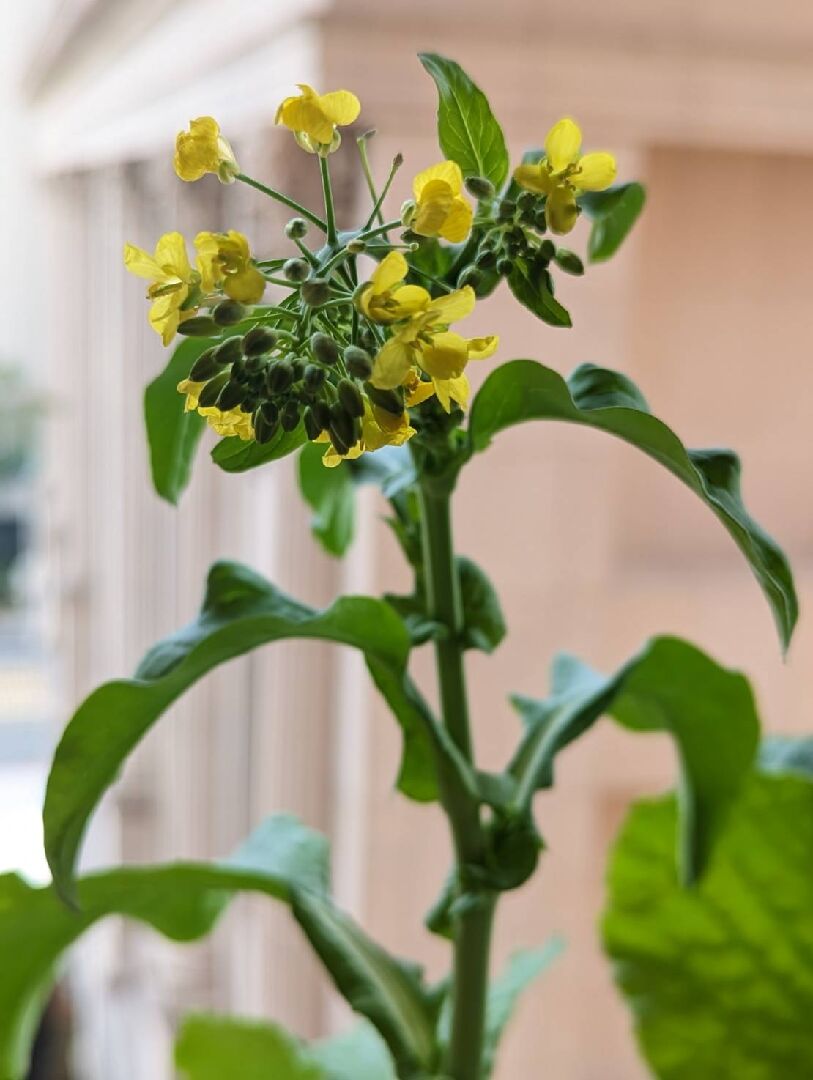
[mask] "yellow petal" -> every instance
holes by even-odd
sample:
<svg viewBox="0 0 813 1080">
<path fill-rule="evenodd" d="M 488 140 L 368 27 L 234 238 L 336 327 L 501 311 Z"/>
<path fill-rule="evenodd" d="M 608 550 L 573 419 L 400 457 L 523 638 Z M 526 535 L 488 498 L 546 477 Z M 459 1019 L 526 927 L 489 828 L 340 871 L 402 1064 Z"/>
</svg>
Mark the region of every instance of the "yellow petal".
<svg viewBox="0 0 813 1080">
<path fill-rule="evenodd" d="M 408 263 L 400 251 L 391 251 L 379 264 L 373 273 L 370 280 L 375 293 L 382 293 L 388 291 L 405 278 L 408 271 Z"/>
<path fill-rule="evenodd" d="M 466 239 L 470 231 L 473 216 L 472 207 L 462 198 L 456 197 L 440 230 L 440 236 L 452 243 L 459 243 Z"/>
<path fill-rule="evenodd" d="M 470 285 L 449 294 L 432 300 L 427 309 L 434 314 L 434 322 L 448 325 L 453 322 L 464 318 L 471 313 L 475 305 L 475 294 Z"/>
<path fill-rule="evenodd" d="M 163 276 L 163 271 L 152 256 L 142 249 L 127 242 L 124 248 L 124 262 L 127 270 L 136 275 L 149 280 L 160 280 Z"/>
<path fill-rule="evenodd" d="M 454 400 L 464 408 L 467 406 L 470 392 L 470 386 L 467 378 L 464 374 L 454 379 L 445 380 L 435 379 L 434 383 L 436 394 L 442 406 L 448 414 L 451 410 L 451 401 Z"/>
<path fill-rule="evenodd" d="M 155 260 L 165 272 L 171 271 L 184 281 L 188 281 L 191 274 L 191 267 L 189 263 L 184 237 L 178 232 L 170 232 L 160 237 L 156 245 L 155 254 Z"/>
<path fill-rule="evenodd" d="M 248 267 L 239 273 L 226 276 L 224 283 L 224 291 L 231 298 L 245 304 L 253 304 L 258 302 L 265 292 L 266 282 L 262 274 L 254 267 Z"/>
<path fill-rule="evenodd" d="M 499 337 L 495 335 L 491 335 L 480 338 L 473 338 L 468 340 L 468 353 L 469 359 L 484 359 L 489 357 L 494 354 L 499 344 Z"/>
<path fill-rule="evenodd" d="M 415 407 L 431 397 L 435 394 L 435 387 L 432 381 L 423 381 L 416 379 L 407 386 L 406 403 L 408 407 Z"/>
<path fill-rule="evenodd" d="M 447 380 L 459 377 L 463 372 L 468 361 L 468 342 L 459 334 L 447 331 L 433 335 L 431 345 L 427 345 L 419 354 L 419 362 L 422 369 L 436 379 Z"/>
<path fill-rule="evenodd" d="M 569 177 L 569 182 L 577 189 L 589 191 L 600 191 L 610 186 L 616 178 L 617 172 L 616 161 L 612 154 L 604 152 L 594 152 L 580 158 L 577 171 Z"/>
<path fill-rule="evenodd" d="M 185 407 L 186 412 L 197 410 L 200 393 L 206 382 L 195 382 L 189 379 L 186 379 L 177 384 L 177 390 L 186 396 Z"/>
<path fill-rule="evenodd" d="M 403 285 L 393 292 L 391 298 L 392 305 L 391 312 L 393 320 L 398 320 L 425 310 L 431 299 L 430 295 L 423 287 L 415 285 Z"/>
<path fill-rule="evenodd" d="M 320 107 L 323 113 L 333 124 L 343 126 L 353 123 L 359 115 L 361 108 L 359 100 L 354 94 L 345 90 L 339 90 L 318 97 Z"/>
<path fill-rule="evenodd" d="M 425 186 L 430 182 L 436 180 L 443 180 L 449 187 L 453 195 L 459 195 L 462 189 L 462 173 L 457 163 L 450 161 L 443 161 L 426 169 L 417 175 L 413 181 L 413 192 L 416 200 L 420 200 Z"/>
<path fill-rule="evenodd" d="M 452 207 L 454 200 L 454 196 L 450 187 L 445 180 L 436 179 L 428 182 L 424 187 L 416 212 L 410 227 L 419 235 L 430 237 L 438 235 Z"/>
<path fill-rule="evenodd" d="M 164 346 L 169 345 L 176 333 L 180 320 L 179 308 L 180 304 L 185 298 L 186 290 L 181 293 L 175 293 L 157 299 L 152 305 L 148 316 L 150 324 L 156 332 L 160 334 Z"/>
<path fill-rule="evenodd" d="M 545 148 L 548 161 L 554 173 L 560 172 L 577 161 L 582 141 L 582 133 L 576 122 L 569 118 L 564 118 L 554 125 L 549 131 L 545 141 Z"/>
<path fill-rule="evenodd" d="M 413 364 L 414 354 L 414 349 L 405 342 L 400 334 L 396 334 L 387 341 L 377 355 L 375 359 L 371 381 L 374 386 L 383 389 L 393 389 L 401 385 Z"/>
<path fill-rule="evenodd" d="M 568 187 L 561 185 L 555 188 L 548 197 L 546 203 L 546 219 L 549 227 L 553 232 L 561 235 L 570 232 L 574 226 L 578 217 L 578 211 L 574 195 Z"/>
<path fill-rule="evenodd" d="M 278 121 L 291 130 L 295 132 L 306 134 L 319 143 L 330 143 L 333 136 L 334 123 L 323 113 L 320 107 L 318 98 L 306 97 L 292 97 L 283 102 L 277 114 Z"/>
<path fill-rule="evenodd" d="M 513 176 L 515 181 L 523 188 L 540 194 L 548 194 L 552 186 L 548 170 L 544 161 L 535 164 L 529 163 L 519 165 L 514 171 Z"/>
</svg>

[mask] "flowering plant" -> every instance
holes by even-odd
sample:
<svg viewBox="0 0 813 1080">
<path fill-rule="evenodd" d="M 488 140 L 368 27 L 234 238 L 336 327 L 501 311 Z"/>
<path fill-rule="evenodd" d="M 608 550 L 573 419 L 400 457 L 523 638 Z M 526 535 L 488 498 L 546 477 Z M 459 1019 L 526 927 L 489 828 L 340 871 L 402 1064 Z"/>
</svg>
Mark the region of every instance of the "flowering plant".
<svg viewBox="0 0 813 1080">
<path fill-rule="evenodd" d="M 747 683 L 683 641 L 657 638 L 608 678 L 569 656 L 555 661 L 549 697 L 511 699 L 525 726 L 515 754 L 502 773 L 485 772 L 476 763 L 465 675 L 467 650 L 494 651 L 506 632 L 498 600 L 483 570 L 453 550 L 451 500 L 457 479 L 505 428 L 531 420 L 560 420 L 616 435 L 666 467 L 713 512 L 746 557 L 773 611 L 783 646 L 789 643 L 798 611 L 790 572 L 781 551 L 748 515 L 739 495 L 737 458 L 727 450 L 687 450 L 625 375 L 587 363 L 566 380 L 532 359 L 495 364 L 472 401 L 467 365 L 496 357 L 497 335 L 466 337 L 457 328 L 479 301 L 506 283 L 516 300 L 549 326 L 569 327 L 570 316 L 554 294 L 558 273 L 584 274 L 583 259 L 559 243 L 584 215 L 592 221 L 586 252 L 593 263 L 612 257 L 644 206 L 644 189 L 634 181 L 615 186 L 616 162 L 609 152 L 581 153 L 581 129 L 565 117 L 512 170 L 503 133 L 483 93 L 457 64 L 438 55 L 420 56 L 439 93 L 438 134 L 443 160 L 420 168 L 398 216 L 387 220 L 382 209 L 403 161 L 399 154 L 379 191 L 367 157 L 367 134 L 357 138 L 360 166 L 370 192 L 369 214 L 352 230 L 338 227 L 329 163 L 362 106 L 348 90 L 320 94 L 306 84 L 280 104 L 276 117 L 320 168 L 324 207 L 318 213 L 244 173 L 214 118 L 198 118 L 176 139 L 175 170 L 184 182 L 212 173 L 224 184 L 245 183 L 295 213 L 284 229 L 290 248 L 266 258 L 238 231 L 199 233 L 193 262 L 179 232 L 160 237 L 152 254 L 127 244 L 125 266 L 148 281 L 149 321 L 165 345 L 183 339 L 145 397 L 153 480 L 160 495 L 175 503 L 187 482 L 196 445 L 207 425 L 221 436 L 212 458 L 226 472 L 243 472 L 297 452 L 301 490 L 315 511 L 314 532 L 328 551 L 341 556 L 351 541 L 355 485 L 375 482 L 390 506 L 392 527 L 416 581 L 410 596 L 342 597 L 321 611 L 297 602 L 242 565 L 218 563 L 211 569 L 199 617 L 150 649 L 132 678 L 103 684 L 80 705 L 57 747 L 44 806 L 45 840 L 54 886 L 38 890 L 9 877 L 0 896 L 0 936 L 8 961 L 0 975 L 0 1073 L 22 1077 L 37 1010 L 58 956 L 87 926 L 110 912 L 128 913 L 178 941 L 205 935 L 235 891 L 259 891 L 287 904 L 338 988 L 366 1023 L 347 1035 L 307 1047 L 277 1027 L 202 1016 L 190 1018 L 178 1038 L 177 1065 L 191 1078 L 246 1076 L 299 1080 L 484 1080 L 494 1067 L 500 1036 L 519 992 L 553 958 L 554 946 L 520 955 L 489 985 L 490 934 L 498 901 L 535 874 L 544 845 L 534 814 L 535 794 L 553 784 L 556 755 L 607 713 L 630 731 L 666 731 L 676 742 L 680 764 L 679 795 L 628 831 L 639 848 L 642 835 L 660 855 L 661 892 L 647 897 L 647 872 L 628 875 L 636 844 L 618 848 L 616 892 L 605 922 L 607 945 L 636 1004 L 642 1046 L 658 1076 L 718 1075 L 727 1040 L 710 1035 L 700 1050 L 676 1020 L 674 994 L 651 970 L 665 901 L 728 904 L 731 898 L 710 871 L 715 851 L 739 842 L 726 831 L 737 807 L 753 808 L 758 722 Z M 451 974 L 436 985 L 380 947 L 330 898 L 326 840 L 290 816 L 273 817 L 225 862 L 124 869 L 76 878 L 78 852 L 90 817 L 136 744 L 186 689 L 223 661 L 283 638 L 315 638 L 361 649 L 373 682 L 403 731 L 403 759 L 396 786 L 409 799 L 439 802 L 449 822 L 455 861 L 427 925 L 452 943 Z M 426 644 L 435 651 L 439 708 L 433 708 L 408 671 L 411 653 Z M 691 978 L 674 956 L 674 980 Z"/>
</svg>

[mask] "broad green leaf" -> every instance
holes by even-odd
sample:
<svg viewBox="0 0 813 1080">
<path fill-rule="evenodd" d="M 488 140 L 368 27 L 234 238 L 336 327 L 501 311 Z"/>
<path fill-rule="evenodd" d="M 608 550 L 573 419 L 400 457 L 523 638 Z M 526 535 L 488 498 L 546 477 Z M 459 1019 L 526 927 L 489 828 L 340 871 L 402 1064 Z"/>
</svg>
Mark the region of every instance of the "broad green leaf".
<svg viewBox="0 0 813 1080">
<path fill-rule="evenodd" d="M 6 1080 L 20 1080 L 26 1075 L 31 1044 L 62 953 L 100 918 L 119 913 L 146 923 L 174 941 L 191 941 L 208 933 L 235 890 L 258 891 L 289 904 L 295 889 L 321 896 L 327 886 L 328 868 L 327 844 L 324 838 L 290 817 L 282 815 L 264 823 L 228 861 L 220 864 L 182 863 L 160 867 L 128 868 L 91 875 L 76 883 L 76 908 L 66 907 L 53 887 L 34 888 L 12 874 L 0 877 L 0 1074 Z"/>
<path fill-rule="evenodd" d="M 370 1024 L 362 1023 L 346 1033 L 312 1044 L 309 1048 L 312 1058 L 323 1067 L 329 1080 L 397 1080 L 391 1057 L 384 1042 Z"/>
<path fill-rule="evenodd" d="M 483 1055 L 483 1071 L 485 1079 L 490 1077 L 495 1065 L 496 1054 L 505 1030 L 515 1010 L 522 993 L 539 977 L 562 952 L 565 943 L 559 938 L 553 938 L 542 948 L 524 950 L 516 953 L 511 957 L 504 971 L 490 984 L 488 993 Z"/>
<path fill-rule="evenodd" d="M 622 374 L 587 364 L 576 369 L 567 382 L 557 373 L 531 360 L 516 360 L 500 366 L 488 376 L 473 402 L 469 430 L 471 451 L 484 451 L 495 434 L 513 425 L 534 419 L 559 420 L 586 425 L 616 435 L 647 453 L 674 474 L 710 507 L 743 552 L 760 584 L 774 614 L 783 648 L 788 647 L 798 615 L 798 605 L 790 568 L 780 548 L 747 513 L 740 495 L 740 463 L 733 451 L 717 449 L 687 450 L 672 430 L 650 413 L 642 396 L 633 383 Z"/>
<path fill-rule="evenodd" d="M 579 197 L 579 202 L 593 222 L 588 243 L 588 257 L 594 262 L 605 260 L 613 256 L 634 225 L 644 206 L 646 198 L 645 188 L 639 183 L 634 182 L 610 188 L 604 191 L 586 193 Z"/>
<path fill-rule="evenodd" d="M 490 654 L 503 640 L 507 631 L 503 614 L 498 597 L 490 581 L 481 568 L 471 560 L 463 556 L 459 556 L 456 561 L 458 569 L 464 613 L 464 640 L 466 647 L 475 648 Z"/>
<path fill-rule="evenodd" d="M 156 492 L 167 501 L 175 505 L 189 481 L 194 456 L 201 436 L 206 426 L 205 420 L 196 412 L 184 412 L 185 398 L 177 390 L 177 384 L 187 377 L 194 362 L 212 343 L 207 339 L 190 339 L 182 342 L 173 352 L 165 368 L 146 388 L 144 396 L 144 414 L 149 451 L 152 482 Z"/>
<path fill-rule="evenodd" d="M 291 454 L 307 441 L 304 427 L 301 423 L 297 428 L 290 432 L 285 432 L 280 428 L 268 443 L 260 444 L 252 440 L 243 440 L 236 436 L 224 437 L 216 444 L 211 453 L 212 460 L 224 471 L 230 473 L 241 473 L 258 467 Z"/>
<path fill-rule="evenodd" d="M 507 177 L 509 161 L 504 135 L 490 108 L 487 98 L 457 63 L 434 53 L 419 53 L 419 59 L 436 84 L 439 96 L 438 113 L 438 139 L 443 153 L 460 166 L 464 176 L 481 176 L 491 181 L 498 191 Z"/>
<path fill-rule="evenodd" d="M 175 1065 L 187 1080 L 328 1080 L 328 1075 L 317 1063 L 311 1060 L 305 1048 L 281 1027 L 273 1024 L 200 1014 L 186 1017 L 180 1030 L 175 1047 Z"/>
<path fill-rule="evenodd" d="M 549 787 L 553 781 L 553 760 L 562 748 L 586 731 L 602 714 L 609 714 L 630 730 L 643 732 L 664 731 L 676 741 L 682 772 L 680 792 L 681 815 L 678 859 L 682 881 L 693 882 L 703 873 L 717 837 L 756 755 L 759 732 L 759 722 L 750 686 L 743 675 L 724 669 L 696 648 L 679 639 L 664 637 L 653 640 L 641 653 L 609 678 L 602 677 L 572 656 L 558 657 L 552 669 L 552 696 L 538 703 L 526 698 L 513 699 L 527 726 L 526 736 L 509 770 L 518 782 L 517 802 L 523 806 L 534 789 Z"/>
<path fill-rule="evenodd" d="M 80 706 L 69 723 L 56 750 L 47 788 L 44 811 L 45 848 L 57 887 L 68 893 L 81 840 L 89 819 L 104 792 L 116 778 L 126 758 L 160 715 L 191 685 L 216 666 L 263 644 L 287 638 L 313 638 L 353 646 L 363 651 L 382 683 L 389 680 L 392 696 L 403 679 L 409 647 L 408 632 L 387 602 L 364 597 L 342 597 L 320 612 L 285 595 L 246 567 L 231 563 L 218 563 L 210 571 L 202 611 L 189 625 L 161 641 L 146 654 L 132 679 L 119 679 L 98 687 Z M 434 787 L 434 773 L 423 775 L 433 757 L 426 733 L 419 728 L 423 714 L 411 713 L 412 726 L 406 736 L 406 763 L 402 771 L 402 790 L 411 795 L 410 782 L 424 799 Z"/>
<path fill-rule="evenodd" d="M 508 284 L 515 298 L 525 307 L 549 325 L 557 327 L 572 327 L 570 313 L 557 301 L 551 292 L 543 271 L 527 264 L 525 260 L 516 258 L 513 269 L 508 277 Z"/>
<path fill-rule="evenodd" d="M 813 1075 L 813 920 L 813 783 L 795 775 L 753 775 L 720 837 L 707 873 L 696 889 L 684 890 L 676 878 L 672 856 L 677 811 L 673 798 L 636 804 L 625 822 L 611 856 L 603 931 L 605 948 L 614 964 L 616 979 L 633 1012 L 639 1043 L 654 1075 L 663 1080 L 792 1080 Z"/>
<path fill-rule="evenodd" d="M 352 473 L 345 462 L 334 468 L 326 468 L 322 461 L 324 450 L 322 445 L 308 442 L 302 449 L 298 458 L 298 477 L 300 490 L 305 500 L 314 512 L 311 522 L 311 530 L 327 552 L 336 556 L 343 556 L 353 540 L 355 525 L 355 497 Z"/>
</svg>

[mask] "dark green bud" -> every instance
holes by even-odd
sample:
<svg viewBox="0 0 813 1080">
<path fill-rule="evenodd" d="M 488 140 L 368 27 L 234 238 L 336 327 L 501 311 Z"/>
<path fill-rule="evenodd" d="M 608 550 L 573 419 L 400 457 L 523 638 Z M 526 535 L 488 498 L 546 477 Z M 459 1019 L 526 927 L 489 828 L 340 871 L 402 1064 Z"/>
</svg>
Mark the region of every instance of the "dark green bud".
<svg viewBox="0 0 813 1080">
<path fill-rule="evenodd" d="M 203 382 L 207 381 L 220 373 L 221 368 L 215 357 L 217 351 L 213 348 L 209 348 L 200 355 L 192 367 L 189 376 L 190 380 L 197 382 Z"/>
<path fill-rule="evenodd" d="M 513 219 L 516 212 L 516 204 L 513 200 L 507 199 L 503 199 L 498 208 L 497 214 L 498 220 L 505 222 Z"/>
<path fill-rule="evenodd" d="M 567 249 L 559 248 L 556 252 L 554 259 L 557 265 L 564 271 L 572 275 L 580 276 L 584 274 L 584 265 L 580 257 L 575 253 Z"/>
<path fill-rule="evenodd" d="M 326 334 L 321 332 L 315 332 L 310 339 L 310 347 L 313 355 L 316 360 L 329 366 L 337 363 L 340 357 L 340 350 L 338 345 L 333 338 Z"/>
<path fill-rule="evenodd" d="M 217 400 L 217 407 L 224 411 L 227 411 L 240 405 L 246 400 L 249 395 L 248 388 L 243 384 L 231 378 L 222 389 Z"/>
<path fill-rule="evenodd" d="M 294 283 L 304 282 L 308 277 L 310 273 L 310 268 L 308 264 L 305 260 L 298 258 L 293 258 L 288 260 L 284 263 L 282 268 L 285 278 Z"/>
<path fill-rule="evenodd" d="M 401 241 L 405 244 L 410 246 L 414 244 L 420 245 L 425 238 L 411 229 L 405 229 L 401 235 Z"/>
<path fill-rule="evenodd" d="M 534 215 L 533 222 L 536 229 L 541 233 L 545 233 L 547 230 L 547 222 L 545 210 L 543 208 L 537 210 Z"/>
<path fill-rule="evenodd" d="M 266 359 L 262 356 L 249 356 L 244 358 L 240 362 L 242 367 L 248 377 L 252 377 L 264 372 L 267 365 Z"/>
<path fill-rule="evenodd" d="M 307 364 L 303 374 L 303 381 L 306 390 L 314 394 L 318 392 L 325 382 L 327 373 L 323 368 L 313 364 Z"/>
<path fill-rule="evenodd" d="M 458 278 L 457 284 L 459 288 L 470 286 L 475 289 L 480 283 L 482 279 L 482 272 L 475 266 L 469 266 L 462 271 Z"/>
<path fill-rule="evenodd" d="M 514 265 L 513 260 L 506 256 L 499 258 L 496 265 L 496 269 L 499 274 L 503 276 L 507 276 L 512 272 Z"/>
<path fill-rule="evenodd" d="M 288 221 L 285 227 L 285 233 L 287 237 L 294 240 L 303 238 L 307 235 L 308 229 L 308 223 L 302 217 L 294 217 Z"/>
<path fill-rule="evenodd" d="M 220 328 L 211 316 L 194 316 L 181 322 L 178 327 L 178 333 L 184 336 L 199 337 L 214 337 L 219 335 Z"/>
<path fill-rule="evenodd" d="M 233 337 L 227 339 L 218 346 L 215 351 L 215 358 L 217 363 L 224 366 L 238 362 L 242 356 L 242 339 L 239 337 Z"/>
<path fill-rule="evenodd" d="M 517 197 L 517 207 L 520 215 L 524 220 L 533 221 L 536 212 L 537 204 L 537 196 L 532 192 L 528 191 L 524 191 Z"/>
<path fill-rule="evenodd" d="M 275 426 L 279 422 L 280 410 L 277 404 L 271 401 L 265 401 L 260 407 L 260 411 L 266 423 Z"/>
<path fill-rule="evenodd" d="M 316 423 L 319 427 L 320 431 L 328 430 L 330 425 L 330 409 L 326 402 L 322 401 L 316 401 L 311 404 L 310 410 Z"/>
<path fill-rule="evenodd" d="M 552 260 L 556 254 L 556 248 L 554 243 L 549 239 L 545 239 L 539 247 L 539 253 L 541 257 L 548 261 Z"/>
<path fill-rule="evenodd" d="M 221 391 L 229 380 L 229 372 L 223 372 L 205 384 L 199 395 L 199 406 L 204 407 L 210 407 L 216 404 Z"/>
<path fill-rule="evenodd" d="M 308 439 L 312 441 L 316 440 L 321 434 L 323 429 L 318 422 L 311 407 L 307 407 L 303 413 L 303 422 Z"/>
<path fill-rule="evenodd" d="M 493 184 L 487 178 L 479 176 L 472 176 L 465 179 L 464 183 L 467 190 L 473 197 L 479 200 L 488 199 L 492 199 L 495 194 L 495 189 Z"/>
<path fill-rule="evenodd" d="M 252 421 L 255 439 L 261 445 L 268 443 L 276 433 L 279 421 L 275 418 L 272 422 L 266 415 L 264 406 L 256 410 L 253 416 Z"/>
<path fill-rule="evenodd" d="M 277 336 L 269 328 L 262 326 L 255 326 L 245 334 L 242 340 L 242 347 L 243 351 L 246 356 L 257 356 L 262 355 L 268 352 L 273 348 L 277 341 Z"/>
<path fill-rule="evenodd" d="M 330 408 L 330 418 L 329 431 L 338 451 L 337 441 L 348 449 L 339 452 L 345 452 L 356 443 L 354 418 L 344 407 L 340 402 L 336 402 Z"/>
<path fill-rule="evenodd" d="M 298 382 L 302 380 L 307 364 L 306 358 L 301 357 L 294 357 L 291 363 L 294 376 L 294 382 Z"/>
<path fill-rule="evenodd" d="M 212 316 L 214 320 L 219 326 L 226 327 L 234 325 L 239 322 L 245 317 L 247 310 L 245 306 L 237 301 L 232 299 L 226 299 L 222 301 L 213 309 Z"/>
<path fill-rule="evenodd" d="M 241 411 L 248 413 L 253 413 L 259 406 L 262 400 L 260 395 L 251 392 L 241 403 L 240 406 Z"/>
<path fill-rule="evenodd" d="M 284 360 L 273 362 L 269 367 L 266 374 L 266 386 L 270 395 L 277 395 L 282 393 L 289 389 L 294 380 L 294 373 L 292 365 L 288 362 Z"/>
<path fill-rule="evenodd" d="M 369 326 L 361 327 L 358 336 L 358 342 L 361 347 L 369 352 L 375 351 L 377 344 L 376 336 Z"/>
<path fill-rule="evenodd" d="M 298 426 L 300 419 L 300 404 L 295 400 L 290 398 L 284 405 L 280 413 L 280 423 L 284 431 L 291 432 Z"/>
<path fill-rule="evenodd" d="M 341 379 L 337 386 L 338 400 L 351 417 L 358 418 L 364 416 L 364 403 L 362 395 L 355 383 L 348 379 Z"/>
<path fill-rule="evenodd" d="M 488 248 L 480 250 L 476 258 L 476 265 L 481 269 L 487 270 L 492 268 L 496 265 L 497 259 L 497 254 L 493 249 Z"/>
<path fill-rule="evenodd" d="M 330 286 L 328 281 L 324 278 L 314 277 L 304 282 L 301 287 L 300 294 L 304 303 L 311 307 L 318 307 L 326 303 L 330 297 Z"/>
<path fill-rule="evenodd" d="M 350 374 L 361 379 L 368 379 L 372 372 L 373 365 L 371 355 L 364 349 L 351 345 L 344 350 L 343 358 L 347 369 Z"/>
<path fill-rule="evenodd" d="M 403 392 L 395 389 L 382 389 L 375 387 L 371 382 L 365 383 L 365 391 L 372 402 L 376 405 L 393 415 L 400 416 L 404 410 Z"/>
</svg>

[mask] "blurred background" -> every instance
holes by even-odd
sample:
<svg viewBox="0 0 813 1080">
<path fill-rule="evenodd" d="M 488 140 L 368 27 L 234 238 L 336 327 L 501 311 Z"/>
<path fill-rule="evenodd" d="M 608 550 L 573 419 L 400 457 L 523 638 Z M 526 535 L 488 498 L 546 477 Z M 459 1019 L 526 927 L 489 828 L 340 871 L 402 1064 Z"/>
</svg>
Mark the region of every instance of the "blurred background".
<svg viewBox="0 0 813 1080">
<path fill-rule="evenodd" d="M 353 89 L 364 103 L 360 126 L 379 129 L 370 147 L 380 177 L 398 149 L 407 157 L 392 198 L 397 208 L 414 173 L 437 159 L 434 88 L 414 58 L 424 48 L 458 59 L 487 92 L 517 157 L 564 114 L 578 118 L 590 148 L 617 151 L 621 179 L 642 179 L 650 191 L 645 215 L 619 257 L 559 286 L 575 329 L 553 330 L 534 321 L 501 291 L 480 306 L 468 332 L 500 332 L 500 359 L 533 356 L 565 373 L 582 360 L 622 368 L 689 445 L 728 445 L 742 452 L 746 502 L 790 553 L 804 605 L 813 584 L 813 517 L 810 500 L 813 369 L 809 353 L 813 155 L 813 8 L 793 0 L 631 0 L 551 2 L 544 0 L 413 0 L 407 7 L 340 0 L 32 0 L 5 6 L 0 48 L 0 202 L 7 256 L 0 262 L 3 334 L 0 350 L 0 866 L 46 881 L 38 815 L 49 753 L 74 703 L 100 680 L 130 672 L 148 644 L 193 616 L 206 568 L 216 556 L 242 558 L 306 601 L 321 605 L 342 590 L 379 592 L 407 583 L 374 493 L 364 492 L 360 535 L 345 565 L 328 561 L 311 541 L 289 460 L 242 478 L 218 475 L 204 453 L 179 511 L 160 502 L 150 489 L 141 416 L 142 390 L 166 359 L 147 322 L 143 289 L 121 266 L 124 239 L 149 249 L 164 231 L 239 228 L 266 257 L 286 250 L 280 213 L 253 190 L 178 182 L 170 165 L 173 135 L 194 116 L 214 114 L 234 143 L 244 171 L 313 202 L 319 192 L 315 162 L 272 126 L 276 104 L 300 82 Z M 767 607 L 727 534 L 687 490 L 624 444 L 565 426 L 536 424 L 505 433 L 463 478 L 455 512 L 459 547 L 487 568 L 503 598 L 510 634 L 494 658 L 470 657 L 479 751 L 489 767 L 505 763 L 517 733 L 504 693 L 544 694 L 551 654 L 564 648 L 609 671 L 658 631 L 684 635 L 753 677 L 765 723 L 776 731 L 810 730 L 811 626 L 803 620 L 788 662 L 782 663 Z M 86 865 L 224 855 L 268 812 L 289 808 L 332 835 L 337 897 L 394 951 L 421 956 L 434 976 L 446 962 L 446 948 L 420 922 L 444 881 L 449 855 L 443 822 L 433 809 L 405 804 L 391 792 L 399 751 L 396 726 L 367 688 L 358 659 L 317 645 L 282 644 L 216 673 L 165 717 L 136 754 L 97 819 L 85 851 Z M 634 1080 L 645 1075 L 597 940 L 606 849 L 631 799 L 669 786 L 676 766 L 665 741 L 623 735 L 607 722 L 561 758 L 556 792 L 540 798 L 540 823 L 548 844 L 541 878 L 503 903 L 496 958 L 561 932 L 569 948 L 524 1002 L 508 1039 L 498 1079 Z M 72 1080 L 164 1080 L 176 1019 L 192 1005 L 277 1018 L 308 1037 L 348 1022 L 283 912 L 241 899 L 205 946 L 172 948 L 139 927 L 108 921 L 74 950 L 54 1024 L 73 1030 Z M 334 159 L 342 220 L 352 222 L 363 200 L 351 136 Z M 579 225 L 571 246 L 583 251 L 587 226 Z M 42 1065 L 37 1077 L 68 1075 Z"/>
</svg>

